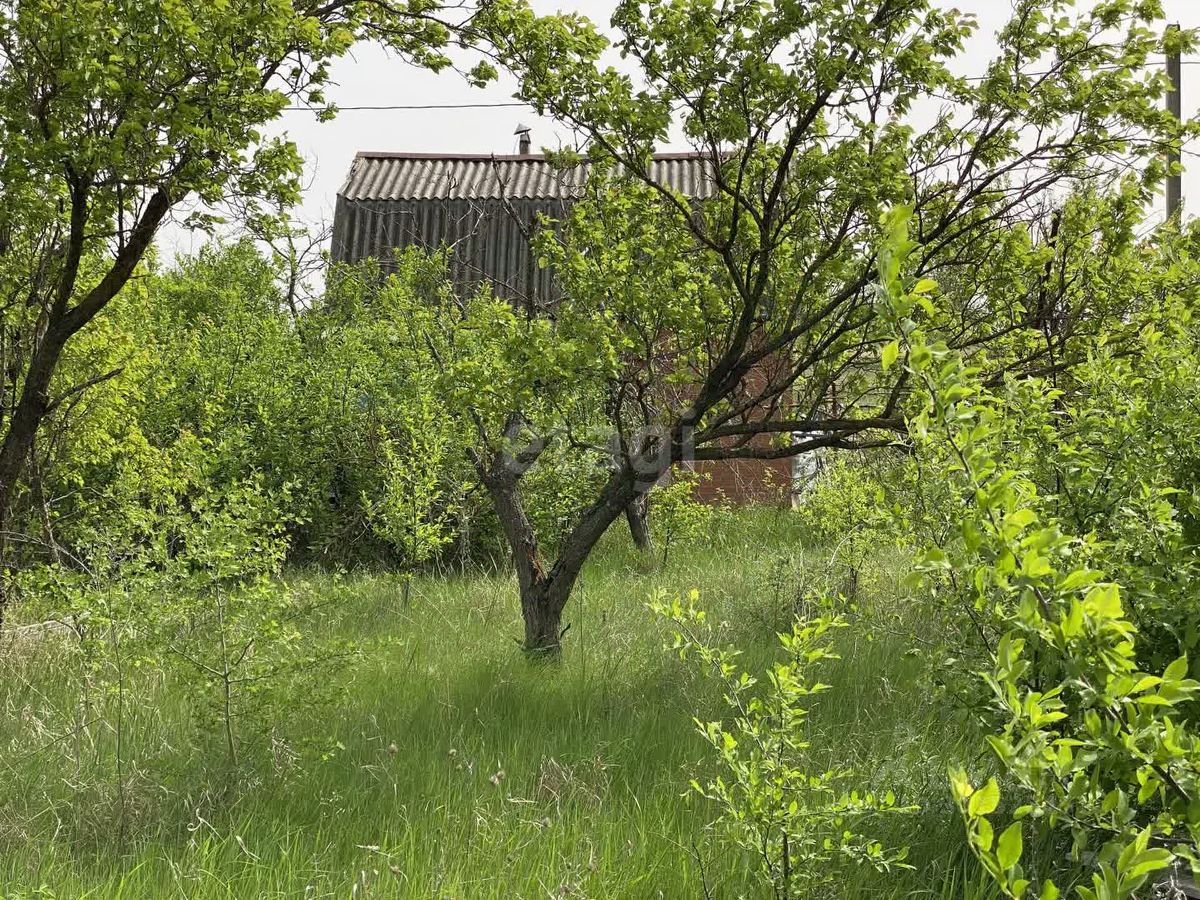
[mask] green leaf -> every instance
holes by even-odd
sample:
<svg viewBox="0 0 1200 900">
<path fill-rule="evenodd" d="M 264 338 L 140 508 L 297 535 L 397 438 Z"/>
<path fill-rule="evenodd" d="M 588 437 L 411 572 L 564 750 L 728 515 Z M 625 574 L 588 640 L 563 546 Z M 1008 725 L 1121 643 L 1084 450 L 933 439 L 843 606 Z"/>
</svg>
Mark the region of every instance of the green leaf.
<svg viewBox="0 0 1200 900">
<path fill-rule="evenodd" d="M 1166 669 L 1163 674 L 1163 680 L 1168 682 L 1181 680 L 1187 677 L 1189 666 L 1188 660 L 1186 654 L 1172 662 Z"/>
<path fill-rule="evenodd" d="M 898 358 L 900 350 L 899 340 L 893 340 L 884 347 L 882 353 L 882 367 L 885 372 L 891 368 Z"/>
<path fill-rule="evenodd" d="M 1162 870 L 1170 864 L 1173 857 L 1170 851 L 1163 848 L 1153 848 L 1138 854 L 1132 861 L 1129 867 L 1121 873 L 1126 880 L 1135 880 L 1153 872 Z"/>
<path fill-rule="evenodd" d="M 1002 869 L 1007 870 L 1016 865 L 1021 856 L 1023 848 L 1022 823 L 1014 822 L 1001 834 L 997 846 L 997 859 Z"/>
<path fill-rule="evenodd" d="M 981 852 L 986 853 L 990 851 L 993 845 L 994 839 L 994 831 L 989 821 L 983 817 L 976 820 L 977 834 L 975 840 L 976 844 Z"/>
<path fill-rule="evenodd" d="M 995 778 L 991 778 L 986 784 L 971 796 L 968 808 L 968 812 L 971 817 L 985 816 L 993 812 L 999 804 L 1000 794 L 999 788 Z"/>
<path fill-rule="evenodd" d="M 1091 615 L 1102 618 L 1111 619 L 1118 619 L 1123 617 L 1123 613 L 1118 586 L 1114 584 L 1097 585 L 1089 591 L 1085 599 L 1085 609 Z"/>
<path fill-rule="evenodd" d="M 1039 578 L 1052 573 L 1053 569 L 1045 558 L 1041 554 L 1031 550 L 1023 557 L 1021 566 L 1022 574 L 1027 577 L 1033 579 Z"/>
<path fill-rule="evenodd" d="M 1022 507 L 1008 514 L 1005 518 L 1005 522 L 1019 529 L 1023 529 L 1036 522 L 1038 518 L 1036 513 L 1033 510 L 1026 507 Z"/>
<path fill-rule="evenodd" d="M 974 791 L 972 786 L 965 771 L 960 768 L 951 768 L 949 773 L 952 789 L 955 797 L 961 800 L 968 798 Z"/>
</svg>

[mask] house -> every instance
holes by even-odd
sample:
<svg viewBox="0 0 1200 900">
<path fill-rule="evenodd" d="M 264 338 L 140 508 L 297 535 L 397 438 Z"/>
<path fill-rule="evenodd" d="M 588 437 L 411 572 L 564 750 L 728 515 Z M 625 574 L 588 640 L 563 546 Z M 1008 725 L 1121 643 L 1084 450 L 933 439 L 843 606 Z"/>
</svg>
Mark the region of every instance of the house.
<svg viewBox="0 0 1200 900">
<path fill-rule="evenodd" d="M 451 278 L 466 291 L 488 282 L 496 295 L 538 309 L 559 296 L 552 271 L 539 268 L 530 241 L 542 216 L 561 221 L 580 194 L 588 173 L 586 164 L 566 169 L 553 165 L 540 154 L 530 153 L 526 131 L 517 155 L 480 155 L 359 152 L 337 197 L 332 242 L 333 261 L 351 263 L 374 257 L 386 271 L 395 249 L 417 246 L 429 249 L 452 246 Z M 709 476 L 700 489 L 704 499 L 727 498 L 735 502 L 783 502 L 790 497 L 797 472 L 791 460 L 738 460 L 694 465 Z M 651 176 L 691 198 L 704 199 L 713 189 L 706 157 L 696 153 L 662 153 L 653 157 Z"/>
</svg>

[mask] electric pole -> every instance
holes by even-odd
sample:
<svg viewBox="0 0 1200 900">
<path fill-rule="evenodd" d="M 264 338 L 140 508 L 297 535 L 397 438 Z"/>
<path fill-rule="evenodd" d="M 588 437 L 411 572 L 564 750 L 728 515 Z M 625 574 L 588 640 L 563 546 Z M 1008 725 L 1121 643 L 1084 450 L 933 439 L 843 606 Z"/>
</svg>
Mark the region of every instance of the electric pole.
<svg viewBox="0 0 1200 900">
<path fill-rule="evenodd" d="M 1167 55 L 1167 73 L 1170 85 L 1167 97 L 1168 111 L 1178 123 L 1182 121 L 1182 104 L 1181 55 L 1176 41 L 1167 41 L 1172 46 Z M 1182 217 L 1182 178 L 1177 168 L 1181 162 L 1180 150 L 1173 148 L 1168 155 L 1167 202 L 1167 219 L 1180 222 Z M 1180 26 L 1176 24 L 1169 27 L 1169 32 L 1179 33 Z"/>
</svg>

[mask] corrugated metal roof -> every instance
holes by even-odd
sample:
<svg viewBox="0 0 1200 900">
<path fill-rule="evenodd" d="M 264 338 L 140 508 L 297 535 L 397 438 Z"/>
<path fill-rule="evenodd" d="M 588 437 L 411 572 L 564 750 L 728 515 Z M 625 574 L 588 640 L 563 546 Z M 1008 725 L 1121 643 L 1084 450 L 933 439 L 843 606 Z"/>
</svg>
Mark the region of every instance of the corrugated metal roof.
<svg viewBox="0 0 1200 900">
<path fill-rule="evenodd" d="M 350 201 L 381 200 L 464 200 L 509 199 L 568 200 L 578 196 L 587 175 L 587 164 L 565 169 L 555 167 L 541 155 L 487 156 L 359 152 L 338 195 Z M 708 156 L 696 153 L 665 153 L 654 156 L 649 173 L 655 181 L 693 198 L 708 197 L 712 191 Z"/>
<path fill-rule="evenodd" d="M 451 277 L 455 284 L 469 290 L 481 282 L 489 282 L 496 294 L 519 302 L 550 303 L 559 293 L 553 271 L 539 268 L 529 240 L 545 220 L 562 221 L 580 195 L 588 173 L 587 164 L 565 169 L 554 166 L 541 155 L 498 156 L 359 152 L 337 199 L 332 242 L 333 259 L 350 264 L 372 256 L 387 270 L 396 249 L 415 246 L 431 249 L 451 247 Z M 713 194 L 709 158 L 698 153 L 663 153 L 652 158 L 650 176 L 692 199 L 703 199 Z"/>
<path fill-rule="evenodd" d="M 551 270 L 539 268 L 529 241 L 543 217 L 560 218 L 565 214 L 562 201 L 519 199 L 503 200 L 350 200 L 339 195 L 335 211 L 332 250 L 334 261 L 353 263 L 372 256 L 387 270 L 392 266 L 394 250 L 414 246 L 430 250 L 451 247 L 450 274 L 453 283 L 469 291 L 483 281 L 489 282 L 497 296 L 524 302 L 546 301 L 558 296 Z"/>
</svg>

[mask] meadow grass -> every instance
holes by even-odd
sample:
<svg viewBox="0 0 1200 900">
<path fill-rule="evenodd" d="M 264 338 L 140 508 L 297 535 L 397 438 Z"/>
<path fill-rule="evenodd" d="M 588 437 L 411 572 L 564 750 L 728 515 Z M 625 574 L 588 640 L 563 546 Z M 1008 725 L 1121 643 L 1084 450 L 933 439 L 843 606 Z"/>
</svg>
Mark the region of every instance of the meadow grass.
<svg viewBox="0 0 1200 900">
<path fill-rule="evenodd" d="M 284 697 L 275 726 L 233 775 L 178 684 L 147 671 L 132 671 L 122 721 L 122 774 L 115 776 L 112 715 L 73 735 L 79 716 L 75 665 L 62 637 L 8 644 L 0 676 L 0 899 L 42 896 L 110 898 L 407 897 L 499 898 L 764 896 L 752 877 L 755 860 L 727 850 L 709 826 L 714 811 L 688 792 L 688 782 L 713 764 L 691 721 L 723 715 L 720 691 L 662 648 L 667 630 L 643 605 L 656 591 L 675 596 L 697 587 L 723 637 L 744 650 L 747 668 L 764 666 L 778 650 L 775 635 L 811 589 L 829 589 L 836 570 L 820 550 L 806 549 L 794 518 L 782 511 L 743 512 L 717 534 L 672 550 L 668 565 L 650 565 L 615 531 L 590 563 L 565 618 L 571 623 L 561 662 L 531 662 L 515 646 L 521 629 L 513 579 L 505 572 L 418 577 L 407 598 L 396 576 L 292 574 L 294 589 L 333 601 L 329 626 L 364 649 L 330 676 L 340 698 L 331 706 L 305 695 Z M 946 764 L 973 758 L 979 751 L 926 688 L 910 637 L 923 622 L 885 563 L 862 591 L 855 625 L 838 636 L 842 659 L 822 675 L 835 686 L 815 704 L 810 725 L 815 760 L 851 764 L 922 812 L 887 822 L 883 841 L 910 847 L 913 870 L 887 875 L 854 871 L 839 896 L 991 897 L 962 848 L 961 824 L 946 792 Z"/>
</svg>

